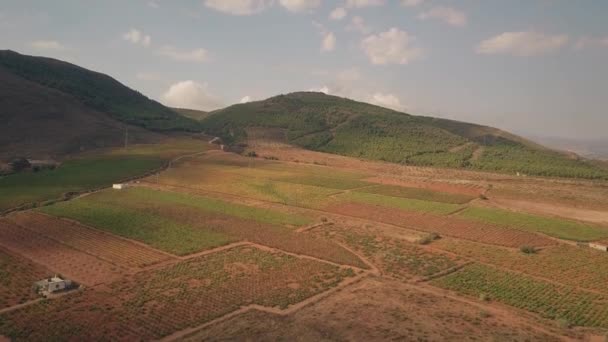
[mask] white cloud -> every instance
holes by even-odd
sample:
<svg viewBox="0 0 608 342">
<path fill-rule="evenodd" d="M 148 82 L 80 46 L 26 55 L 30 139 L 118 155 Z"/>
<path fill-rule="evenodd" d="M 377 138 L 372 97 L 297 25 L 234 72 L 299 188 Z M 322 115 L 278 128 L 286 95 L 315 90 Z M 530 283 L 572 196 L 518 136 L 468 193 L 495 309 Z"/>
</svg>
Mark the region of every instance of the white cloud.
<svg viewBox="0 0 608 342">
<path fill-rule="evenodd" d="M 210 92 L 206 83 L 202 84 L 191 80 L 183 81 L 173 84 L 161 97 L 161 101 L 166 105 L 172 107 L 204 110 L 206 111 L 220 108 L 224 105 L 221 100 Z"/>
<path fill-rule="evenodd" d="M 280 4 L 288 10 L 292 12 L 298 12 L 309 11 L 314 9 L 320 6 L 322 0 L 279 0 Z"/>
<path fill-rule="evenodd" d="M 156 9 L 160 7 L 160 5 L 155 1 L 149 1 L 147 4 L 148 6 L 153 8 Z"/>
<path fill-rule="evenodd" d="M 333 32 L 328 32 L 326 33 L 325 33 L 322 40 L 321 49 L 322 52 L 329 52 L 334 50 L 335 48 L 336 42 L 336 38 Z"/>
<path fill-rule="evenodd" d="M 414 7 L 419 5 L 425 1 L 423 0 L 401 0 L 401 5 L 405 7 Z"/>
<path fill-rule="evenodd" d="M 140 31 L 132 28 L 127 32 L 122 35 L 123 39 L 130 42 L 134 44 L 139 44 L 143 46 L 148 47 L 151 43 L 151 37 L 148 35 L 146 35 Z"/>
<path fill-rule="evenodd" d="M 569 39 L 567 35 L 548 35 L 532 31 L 523 31 L 521 32 L 506 32 L 492 38 L 483 41 L 477 46 L 476 51 L 480 54 L 510 54 L 516 56 L 532 56 L 545 54 L 556 50 L 567 44 Z"/>
<path fill-rule="evenodd" d="M 389 93 L 385 94 L 381 93 L 376 93 L 372 95 L 369 101 L 371 103 L 380 106 L 396 110 L 401 111 L 405 110 L 405 106 L 403 105 L 398 97 L 394 95 Z"/>
<path fill-rule="evenodd" d="M 433 18 L 441 20 L 450 25 L 459 27 L 467 25 L 467 17 L 465 13 L 459 10 L 449 7 L 439 6 L 433 8 L 428 11 L 421 13 L 418 17 L 419 19 L 424 20 Z"/>
<path fill-rule="evenodd" d="M 393 64 L 407 64 L 412 61 L 419 59 L 423 56 L 423 49 L 413 46 L 415 38 L 407 33 L 396 28 L 391 28 L 390 30 L 377 34 L 371 35 L 362 40 L 361 47 L 368 57 L 372 64 L 378 65 Z"/>
<path fill-rule="evenodd" d="M 579 38 L 575 45 L 576 50 L 577 49 L 582 49 L 590 47 L 608 47 L 608 36 L 604 37 L 590 37 L 586 36 L 584 37 Z"/>
<path fill-rule="evenodd" d="M 360 8 L 376 6 L 380 6 L 384 4 L 384 0 L 346 0 L 345 6 L 348 8 Z"/>
<path fill-rule="evenodd" d="M 337 73 L 336 78 L 338 81 L 343 82 L 351 82 L 356 81 L 361 79 L 361 74 L 358 68 L 351 68 L 350 69 L 346 69 L 341 71 Z"/>
<path fill-rule="evenodd" d="M 48 50 L 61 51 L 66 50 L 66 47 L 57 41 L 53 40 L 38 40 L 30 43 L 29 42 L 29 46 L 35 49 L 42 50 Z"/>
<path fill-rule="evenodd" d="M 248 94 L 246 97 L 245 95 L 242 99 L 241 97 L 240 103 L 247 103 L 252 101 L 252 99 Z"/>
<path fill-rule="evenodd" d="M 347 31 L 356 31 L 361 33 L 362 34 L 368 34 L 372 31 L 371 27 L 366 24 L 363 18 L 359 16 L 356 16 L 351 19 L 351 23 L 346 27 Z"/>
<path fill-rule="evenodd" d="M 225 13 L 233 15 L 250 15 L 258 13 L 264 10 L 272 5 L 273 1 L 271 0 L 205 0 L 205 6 L 212 9 Z"/>
<path fill-rule="evenodd" d="M 329 18 L 333 20 L 341 20 L 346 17 L 347 13 L 346 9 L 342 7 L 337 7 L 339 8 L 336 8 L 330 13 Z"/>
<path fill-rule="evenodd" d="M 329 90 L 328 86 L 324 85 L 325 86 L 319 87 L 310 88 L 309 91 L 316 92 L 320 92 L 329 95 L 330 93 L 330 88 Z"/>
<path fill-rule="evenodd" d="M 204 49 L 200 48 L 188 51 L 183 50 L 179 50 L 172 46 L 163 46 L 158 52 L 159 54 L 170 58 L 177 61 L 186 62 L 195 62 L 199 63 L 206 62 L 209 60 L 208 52 Z"/>
</svg>

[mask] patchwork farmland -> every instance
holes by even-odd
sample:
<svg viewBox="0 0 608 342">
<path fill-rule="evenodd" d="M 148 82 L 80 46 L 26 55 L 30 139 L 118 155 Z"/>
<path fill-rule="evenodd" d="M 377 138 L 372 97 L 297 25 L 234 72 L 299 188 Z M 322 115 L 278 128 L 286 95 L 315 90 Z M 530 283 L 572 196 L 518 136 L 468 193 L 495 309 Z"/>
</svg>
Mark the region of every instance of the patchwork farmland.
<svg viewBox="0 0 608 342">
<path fill-rule="evenodd" d="M 272 157 L 278 151 L 257 144 L 259 158 L 247 157 L 206 147 L 199 153 L 183 150 L 184 157 L 172 161 L 166 169 L 129 183 L 123 190 L 101 189 L 63 201 L 8 214 L 0 218 L 0 273 L 6 286 L 0 290 L 0 334 L 16 341 L 59 340 L 195 340 L 229 321 L 238 326 L 252 315 L 262 314 L 287 319 L 307 314 L 318 324 L 330 324 L 332 312 L 320 314 L 327 302 L 356 298 L 354 305 L 369 306 L 380 323 L 389 326 L 402 313 L 373 307 L 365 299 L 396 287 L 411 294 L 407 299 L 426 298 L 428 306 L 417 306 L 421 316 L 438 309 L 439 298 L 447 298 L 462 307 L 462 312 L 485 312 L 475 319 L 480 327 L 494 319 L 528 335 L 511 335 L 512 339 L 552 340 L 567 335 L 575 339 L 599 333 L 608 328 L 605 304 L 608 255 L 582 246 L 582 242 L 607 239 L 608 226 L 561 217 L 521 212 L 493 206 L 492 176 L 453 174 L 451 170 L 417 169 L 412 173 L 379 163 L 373 164 L 346 157 L 315 163 L 295 162 Z M 83 286 L 58 297 L 41 300 L 31 289 L 33 282 L 57 273 Z M 457 331 L 460 317 L 435 315 L 428 320 Z M 491 329 L 475 332 L 481 340 L 497 337 Z M 325 154 L 309 151 L 306 155 L 321 159 Z M 358 317 L 343 318 L 356 327 Z M 99 321 L 105 322 L 99 329 L 87 329 Z M 143 156 L 154 153 L 141 147 Z"/>
</svg>

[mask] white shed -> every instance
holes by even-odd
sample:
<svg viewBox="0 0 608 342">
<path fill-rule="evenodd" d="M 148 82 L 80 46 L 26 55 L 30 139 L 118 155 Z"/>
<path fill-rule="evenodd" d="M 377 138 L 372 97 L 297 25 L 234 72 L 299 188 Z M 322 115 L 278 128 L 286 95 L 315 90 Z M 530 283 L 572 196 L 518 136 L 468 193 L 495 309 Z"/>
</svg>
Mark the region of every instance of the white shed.
<svg viewBox="0 0 608 342">
<path fill-rule="evenodd" d="M 45 293 L 52 293 L 57 292 L 71 288 L 72 284 L 71 280 L 64 279 L 56 275 L 55 276 L 47 278 L 36 283 L 40 292 Z"/>
<path fill-rule="evenodd" d="M 608 244 L 599 242 L 590 242 L 589 245 L 589 247 L 600 250 L 606 252 L 608 252 Z"/>
<path fill-rule="evenodd" d="M 113 185 L 113 189 L 115 189 L 119 190 L 123 189 L 127 187 L 127 184 L 125 183 L 116 183 L 114 184 Z"/>
</svg>

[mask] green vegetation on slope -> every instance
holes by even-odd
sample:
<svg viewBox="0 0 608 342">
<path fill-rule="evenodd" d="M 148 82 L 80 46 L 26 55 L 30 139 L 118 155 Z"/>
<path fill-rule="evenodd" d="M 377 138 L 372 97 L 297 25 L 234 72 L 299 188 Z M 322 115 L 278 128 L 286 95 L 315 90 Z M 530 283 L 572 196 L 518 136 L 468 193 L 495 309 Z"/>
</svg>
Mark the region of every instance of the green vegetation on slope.
<svg viewBox="0 0 608 342">
<path fill-rule="evenodd" d="M 456 204 L 434 202 L 414 199 L 386 196 L 377 194 L 360 192 L 350 192 L 335 196 L 335 200 L 343 202 L 352 202 L 376 205 L 385 207 L 412 211 L 434 213 L 432 214 L 446 215 L 462 207 Z"/>
<path fill-rule="evenodd" d="M 522 230 L 543 233 L 558 238 L 577 241 L 590 241 L 597 240 L 608 237 L 608 228 L 561 219 L 546 217 L 491 208 L 470 207 L 459 213 L 459 216 L 465 218 Z"/>
<path fill-rule="evenodd" d="M 183 130 L 196 131 L 200 129 L 197 121 L 184 117 L 155 101 L 151 100 L 140 93 L 125 86 L 109 76 L 82 68 L 72 64 L 48 58 L 37 57 L 22 55 L 12 51 L 0 51 L 0 66 L 23 78 L 71 95 L 86 105 L 95 109 L 109 114 L 116 119 L 131 124 L 154 130 Z"/>
<path fill-rule="evenodd" d="M 377 106 L 319 93 L 301 92 L 272 97 L 266 100 L 234 105 L 214 112 L 200 122 L 207 133 L 220 136 L 228 143 L 242 142 L 247 138 L 246 129 L 253 127 L 283 129 L 288 142 L 308 149 L 344 155 L 411 165 L 459 168 L 514 173 L 518 172 L 530 175 L 600 179 L 608 179 L 608 170 L 590 162 L 574 159 L 567 155 L 552 151 L 522 138 L 494 128 L 449 120 L 410 115 Z M 473 154 L 481 146 L 485 147 L 480 155 Z"/>
<path fill-rule="evenodd" d="M 446 193 L 444 192 L 440 192 L 424 189 L 385 185 L 375 185 L 377 186 L 368 187 L 356 190 L 356 191 L 361 192 L 382 195 L 395 197 L 399 197 L 415 199 L 426 201 L 459 204 L 463 204 L 472 200 L 477 197 L 467 195 Z"/>
</svg>

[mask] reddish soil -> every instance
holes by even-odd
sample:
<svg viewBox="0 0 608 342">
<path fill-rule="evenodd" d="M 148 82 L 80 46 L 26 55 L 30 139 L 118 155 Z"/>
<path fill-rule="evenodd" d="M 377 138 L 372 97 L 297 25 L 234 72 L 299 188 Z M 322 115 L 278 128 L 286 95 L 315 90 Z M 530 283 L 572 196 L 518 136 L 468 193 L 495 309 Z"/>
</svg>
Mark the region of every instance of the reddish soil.
<svg viewBox="0 0 608 342">
<path fill-rule="evenodd" d="M 555 335 L 563 333 L 551 330 L 547 331 L 533 327 L 529 318 L 503 309 L 486 305 L 477 305 L 449 298 L 443 295 L 422 291 L 399 282 L 379 279 L 368 279 L 343 290 L 322 301 L 304 308 L 287 317 L 256 311 L 251 311 L 211 326 L 185 339 L 187 341 L 231 340 L 268 341 L 385 341 L 393 340 L 416 341 L 558 341 L 563 340 Z"/>
<path fill-rule="evenodd" d="M 475 184 L 456 184 L 427 181 L 419 181 L 407 180 L 395 178 L 378 176 L 367 178 L 362 180 L 386 185 L 392 185 L 406 187 L 417 188 L 441 192 L 456 194 L 461 194 L 474 196 L 478 196 L 483 193 L 485 189 Z"/>
<path fill-rule="evenodd" d="M 54 272 L 59 273 L 69 278 L 78 282 L 89 286 L 104 283 L 108 283 L 119 279 L 125 270 L 120 267 L 111 264 L 107 262 L 36 233 L 18 226 L 4 219 L 0 219 L 0 245 L 10 251 L 23 256 L 39 264 L 47 267 Z"/>
<path fill-rule="evenodd" d="M 0 309 L 10 307 L 39 297 L 32 289 L 33 283 L 51 275 L 53 273 L 45 268 L 19 256 L 13 255 L 1 249 L 0 250 L 0 272 L 2 275 L 2 279 L 0 279 Z"/>
<path fill-rule="evenodd" d="M 525 212 L 559 217 L 608 225 L 608 210 L 594 210 L 584 209 L 563 205 L 552 203 L 509 199 L 493 198 L 489 201 L 483 203 L 486 205 L 509 210 L 513 210 Z"/>
<path fill-rule="evenodd" d="M 74 222 L 60 219 L 31 211 L 11 214 L 8 219 L 18 225 L 79 250 L 92 254 L 100 258 L 125 267 L 142 267 L 151 265 L 171 259 L 168 255 L 118 237 L 86 227 Z"/>
<path fill-rule="evenodd" d="M 371 205 L 352 203 L 330 205 L 326 210 L 331 212 L 363 218 L 427 232 L 431 232 L 463 239 L 484 243 L 509 247 L 519 247 L 523 245 L 539 246 L 547 246 L 557 244 L 553 240 L 531 233 L 503 228 L 475 222 L 471 222 L 452 217 L 438 216 L 417 213 Z"/>
</svg>

